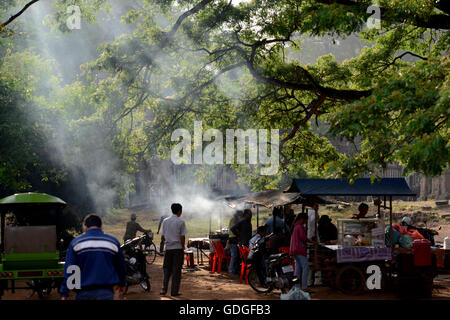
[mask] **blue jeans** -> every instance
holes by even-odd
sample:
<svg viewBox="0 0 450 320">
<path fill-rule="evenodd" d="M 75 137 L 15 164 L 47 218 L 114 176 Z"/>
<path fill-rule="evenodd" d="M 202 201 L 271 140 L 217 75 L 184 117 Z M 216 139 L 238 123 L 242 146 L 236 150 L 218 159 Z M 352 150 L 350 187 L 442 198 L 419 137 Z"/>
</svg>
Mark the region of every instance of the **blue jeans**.
<svg viewBox="0 0 450 320">
<path fill-rule="evenodd" d="M 307 288 L 308 280 L 309 266 L 307 257 L 302 255 L 294 255 L 294 257 L 296 265 L 295 273 L 295 277 L 300 278 L 301 278 L 301 283 L 302 289 L 306 289 Z M 301 276 L 300 274 L 301 271 Z"/>
<path fill-rule="evenodd" d="M 77 293 L 75 299 L 78 300 L 113 300 L 114 296 L 114 294 L 113 290 L 107 289 L 97 289 L 93 290 L 83 290 Z"/>
<path fill-rule="evenodd" d="M 230 245 L 230 253 L 231 257 L 229 267 L 228 273 L 231 274 L 238 274 L 239 264 L 240 257 L 239 256 L 239 251 L 237 245 L 232 243 Z"/>
</svg>

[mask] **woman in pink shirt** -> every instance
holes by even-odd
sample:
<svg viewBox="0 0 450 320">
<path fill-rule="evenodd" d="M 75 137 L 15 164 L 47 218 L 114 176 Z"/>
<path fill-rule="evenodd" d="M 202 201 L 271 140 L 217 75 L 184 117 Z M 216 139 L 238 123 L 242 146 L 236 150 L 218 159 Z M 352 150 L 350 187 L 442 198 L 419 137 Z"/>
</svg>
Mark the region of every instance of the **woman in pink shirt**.
<svg viewBox="0 0 450 320">
<path fill-rule="evenodd" d="M 307 248 L 306 244 L 308 240 L 306 231 L 304 226 L 307 222 L 308 218 L 308 213 L 301 213 L 297 215 L 293 228 L 291 237 L 290 248 L 290 255 L 294 257 L 296 263 L 295 276 L 300 279 L 301 274 L 301 279 L 302 289 L 306 289 L 307 287 L 309 268 L 307 256 Z"/>
</svg>

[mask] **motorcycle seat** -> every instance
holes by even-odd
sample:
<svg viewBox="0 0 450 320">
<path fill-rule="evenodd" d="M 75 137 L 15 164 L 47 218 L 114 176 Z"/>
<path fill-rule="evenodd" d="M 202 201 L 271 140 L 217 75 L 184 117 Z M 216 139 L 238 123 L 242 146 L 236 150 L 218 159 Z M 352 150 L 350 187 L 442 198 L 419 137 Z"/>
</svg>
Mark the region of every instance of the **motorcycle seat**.
<svg viewBox="0 0 450 320">
<path fill-rule="evenodd" d="M 269 259 L 279 259 L 284 257 L 288 255 L 285 253 L 278 253 L 276 254 L 271 254 L 269 257 Z"/>
</svg>

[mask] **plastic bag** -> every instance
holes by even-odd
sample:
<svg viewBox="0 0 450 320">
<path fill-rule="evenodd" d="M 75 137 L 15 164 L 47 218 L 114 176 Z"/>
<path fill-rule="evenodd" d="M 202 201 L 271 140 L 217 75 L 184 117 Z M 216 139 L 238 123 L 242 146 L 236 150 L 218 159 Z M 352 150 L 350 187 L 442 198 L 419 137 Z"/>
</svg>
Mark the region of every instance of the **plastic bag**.
<svg viewBox="0 0 450 320">
<path fill-rule="evenodd" d="M 401 237 L 400 235 L 399 241 L 400 247 L 405 248 L 412 248 L 413 246 L 413 239 L 408 235 L 402 235 Z"/>
<path fill-rule="evenodd" d="M 280 297 L 281 300 L 311 300 L 310 294 L 301 290 L 300 287 L 296 286 L 293 286 L 288 293 L 284 294 L 281 294 Z"/>
<path fill-rule="evenodd" d="M 388 226 L 386 227 L 385 236 L 385 240 L 386 246 L 390 247 L 391 246 L 390 241 L 390 226 Z M 398 231 L 393 228 L 392 230 L 393 232 L 393 240 L 394 246 L 398 243 L 401 236 L 401 235 Z"/>
<path fill-rule="evenodd" d="M 393 230 L 394 229 L 400 233 L 401 235 L 405 235 L 408 234 L 408 231 L 406 227 L 399 225 L 401 224 L 395 223 L 391 226 L 393 226 Z"/>
<path fill-rule="evenodd" d="M 413 229 L 409 229 L 411 230 L 408 230 L 408 235 L 414 240 L 416 240 L 425 239 L 422 234 L 420 234 L 418 230 Z"/>
</svg>

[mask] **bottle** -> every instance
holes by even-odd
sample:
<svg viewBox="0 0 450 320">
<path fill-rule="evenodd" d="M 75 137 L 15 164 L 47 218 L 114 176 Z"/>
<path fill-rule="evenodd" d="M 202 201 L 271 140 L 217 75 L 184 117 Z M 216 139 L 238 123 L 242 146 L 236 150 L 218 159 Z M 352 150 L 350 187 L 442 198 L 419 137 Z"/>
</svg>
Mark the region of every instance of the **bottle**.
<svg viewBox="0 0 450 320">
<path fill-rule="evenodd" d="M 450 250 L 450 239 L 448 236 L 444 238 L 444 247 L 443 245 L 444 250 Z"/>
</svg>

